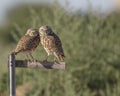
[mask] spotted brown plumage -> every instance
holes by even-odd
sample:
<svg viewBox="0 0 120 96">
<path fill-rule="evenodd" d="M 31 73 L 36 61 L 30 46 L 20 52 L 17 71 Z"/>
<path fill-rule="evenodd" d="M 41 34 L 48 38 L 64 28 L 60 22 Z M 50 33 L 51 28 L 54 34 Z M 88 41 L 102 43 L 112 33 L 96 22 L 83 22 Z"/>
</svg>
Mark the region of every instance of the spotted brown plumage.
<svg viewBox="0 0 120 96">
<path fill-rule="evenodd" d="M 15 49 L 15 50 L 12 51 L 12 54 L 18 55 L 16 54 L 20 53 L 21 53 L 21 52 L 31 56 L 32 58 L 33 59 L 34 59 L 32 55 L 32 53 L 36 48 L 39 44 L 40 40 L 38 29 L 35 29 L 32 28 L 28 29 L 26 33 L 19 41 Z"/>
<path fill-rule="evenodd" d="M 62 46 L 61 40 L 59 38 L 52 30 L 50 27 L 45 25 L 46 26 L 41 26 L 39 29 L 40 36 L 41 40 L 41 43 L 48 55 L 47 57 L 50 55 L 54 55 L 57 59 L 59 62 L 64 61 L 65 56 L 64 53 Z"/>
</svg>

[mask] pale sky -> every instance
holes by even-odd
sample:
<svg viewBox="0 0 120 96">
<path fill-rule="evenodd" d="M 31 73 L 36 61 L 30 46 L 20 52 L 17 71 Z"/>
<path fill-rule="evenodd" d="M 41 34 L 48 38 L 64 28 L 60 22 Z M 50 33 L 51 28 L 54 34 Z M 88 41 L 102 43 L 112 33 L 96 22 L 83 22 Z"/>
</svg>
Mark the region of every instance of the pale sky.
<svg viewBox="0 0 120 96">
<path fill-rule="evenodd" d="M 91 4 L 95 10 L 96 9 L 99 8 L 104 11 L 110 11 L 112 9 L 113 5 L 113 0 L 68 0 L 70 7 L 74 10 L 82 8 L 80 9 L 85 10 L 86 10 L 88 6 L 89 5 Z M 52 3 L 52 1 L 55 1 L 53 0 L 0 0 L 0 22 L 2 22 L 6 20 L 6 16 L 7 10 L 11 8 L 11 7 L 18 6 L 16 5 L 25 3 L 27 4 L 28 3 L 33 3 L 37 2 L 37 4 L 41 3 L 41 1 L 43 2 Z M 65 6 L 65 1 L 67 0 L 58 0 L 62 6 Z"/>
</svg>

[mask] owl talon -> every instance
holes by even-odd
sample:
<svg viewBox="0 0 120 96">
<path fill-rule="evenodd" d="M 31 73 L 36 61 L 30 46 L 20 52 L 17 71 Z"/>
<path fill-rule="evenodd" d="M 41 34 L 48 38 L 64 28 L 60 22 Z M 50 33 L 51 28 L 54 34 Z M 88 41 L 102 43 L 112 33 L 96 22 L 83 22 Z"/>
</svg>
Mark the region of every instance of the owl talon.
<svg viewBox="0 0 120 96">
<path fill-rule="evenodd" d="M 32 59 L 32 62 L 36 62 L 38 61 L 34 59 L 33 61 Z"/>
</svg>

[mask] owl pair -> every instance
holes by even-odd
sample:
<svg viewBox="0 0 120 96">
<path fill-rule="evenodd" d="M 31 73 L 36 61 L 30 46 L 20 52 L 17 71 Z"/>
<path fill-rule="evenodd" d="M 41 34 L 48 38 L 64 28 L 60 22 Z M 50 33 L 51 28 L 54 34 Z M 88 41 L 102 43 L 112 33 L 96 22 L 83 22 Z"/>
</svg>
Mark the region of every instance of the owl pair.
<svg viewBox="0 0 120 96">
<path fill-rule="evenodd" d="M 39 44 L 41 44 L 47 53 L 47 56 L 45 60 L 43 61 L 47 61 L 49 55 L 54 55 L 55 57 L 54 61 L 55 59 L 56 61 L 56 57 L 58 62 L 63 62 L 64 60 L 64 56 L 65 58 L 64 52 L 63 50 L 61 41 L 58 36 L 54 33 L 50 27 L 45 25 L 46 26 L 42 26 L 38 29 L 34 29 L 32 28 L 27 30 L 26 34 L 20 39 L 17 45 L 17 46 L 13 52 L 12 50 L 12 54 L 18 55 L 17 54 L 22 52 L 26 54 L 28 58 L 30 56 L 33 61 L 35 61 L 34 57 L 32 56 L 32 52 L 36 49 Z"/>
</svg>

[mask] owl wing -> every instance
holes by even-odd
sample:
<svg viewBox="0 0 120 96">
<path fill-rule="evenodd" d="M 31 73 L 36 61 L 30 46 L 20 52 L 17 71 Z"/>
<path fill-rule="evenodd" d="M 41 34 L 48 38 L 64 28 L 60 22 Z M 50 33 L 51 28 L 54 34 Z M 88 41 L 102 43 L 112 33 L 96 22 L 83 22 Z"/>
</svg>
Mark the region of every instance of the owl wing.
<svg viewBox="0 0 120 96">
<path fill-rule="evenodd" d="M 53 52 L 55 49 L 55 41 L 53 36 L 48 36 L 44 38 L 43 42 L 41 42 L 44 46 L 44 48 L 46 48 L 51 52 Z"/>
<path fill-rule="evenodd" d="M 64 52 L 62 46 L 61 39 L 60 41 L 59 37 L 55 34 L 54 33 L 55 43 L 56 50 L 55 50 L 57 55 L 64 58 L 65 57 Z"/>
<path fill-rule="evenodd" d="M 24 35 L 19 41 L 15 50 L 14 51 L 13 50 L 14 54 L 20 53 L 19 52 L 32 50 L 33 47 L 33 50 L 35 46 L 36 48 L 38 44 L 39 44 L 39 39 L 38 38 L 40 37 L 36 38 L 38 37 L 32 37 L 28 35 Z M 37 41 L 36 39 L 37 39 L 38 39 Z M 38 42 L 35 42 L 36 41 Z M 35 45 L 35 43 L 36 43 L 36 44 Z"/>
</svg>

